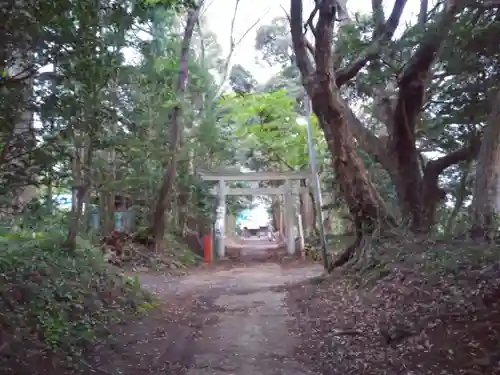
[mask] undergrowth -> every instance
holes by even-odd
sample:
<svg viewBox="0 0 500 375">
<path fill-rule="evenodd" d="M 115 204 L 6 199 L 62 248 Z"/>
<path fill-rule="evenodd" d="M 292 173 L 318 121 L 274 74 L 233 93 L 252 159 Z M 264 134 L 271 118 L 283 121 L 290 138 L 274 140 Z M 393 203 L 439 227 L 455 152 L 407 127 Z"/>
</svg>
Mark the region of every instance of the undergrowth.
<svg viewBox="0 0 500 375">
<path fill-rule="evenodd" d="M 177 237 L 171 234 L 167 234 L 163 242 L 161 251 L 152 251 L 153 244 L 147 232 L 147 228 L 143 228 L 134 233 L 130 233 L 113 231 L 108 235 L 101 239 L 101 249 L 106 259 L 111 263 L 120 267 L 137 269 L 142 268 L 156 270 L 161 270 L 183 268 L 199 264 L 202 259 Z"/>
<path fill-rule="evenodd" d="M 383 239 L 366 237 L 359 243 L 354 256 L 328 276 L 289 291 L 290 310 L 296 309 L 294 327 L 296 335 L 301 335 L 304 343 L 298 350 L 298 356 L 319 373 L 338 374 L 383 374 L 387 373 L 416 374 L 500 374 L 500 249 L 498 244 L 446 238 L 418 238 L 407 236 L 399 238 Z"/>
<path fill-rule="evenodd" d="M 85 365 L 85 353 L 95 346 L 105 344 L 110 336 L 110 327 L 132 316 L 143 312 L 155 304 L 151 297 L 141 290 L 138 279 L 120 276 L 115 269 L 104 262 L 101 250 L 93 247 L 82 242 L 76 251 L 70 253 L 60 248 L 61 238 L 56 234 L 34 234 L 30 233 L 12 233 L 0 235 L 0 368 L 11 374 L 32 374 L 41 369 L 82 369 Z"/>
<path fill-rule="evenodd" d="M 350 261 L 342 270 L 344 275 L 348 275 L 356 286 L 369 286 L 397 270 L 419 274 L 430 278 L 439 276 L 456 277 L 483 270 L 500 263 L 500 246 L 494 243 L 478 242 L 461 239 L 457 240 L 445 238 L 428 238 L 424 239 L 406 239 L 386 241 L 368 241 L 363 244 L 364 259 L 357 258 Z"/>
</svg>

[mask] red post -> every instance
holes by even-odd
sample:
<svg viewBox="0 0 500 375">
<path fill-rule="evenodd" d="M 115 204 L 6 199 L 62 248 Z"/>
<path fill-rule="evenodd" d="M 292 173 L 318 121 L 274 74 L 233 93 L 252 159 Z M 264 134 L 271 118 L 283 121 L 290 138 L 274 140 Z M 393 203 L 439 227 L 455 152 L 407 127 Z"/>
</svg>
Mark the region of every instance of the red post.
<svg viewBox="0 0 500 375">
<path fill-rule="evenodd" d="M 212 237 L 211 233 L 204 235 L 203 240 L 204 261 L 206 263 L 212 263 L 212 258 L 213 254 L 212 249 Z"/>
</svg>

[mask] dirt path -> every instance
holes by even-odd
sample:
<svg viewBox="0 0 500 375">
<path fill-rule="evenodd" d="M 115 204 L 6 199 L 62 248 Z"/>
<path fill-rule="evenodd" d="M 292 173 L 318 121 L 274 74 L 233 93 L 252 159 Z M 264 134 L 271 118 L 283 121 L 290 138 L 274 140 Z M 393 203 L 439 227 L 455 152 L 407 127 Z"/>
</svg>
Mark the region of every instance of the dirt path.
<svg viewBox="0 0 500 375">
<path fill-rule="evenodd" d="M 98 371 L 107 374 L 138 375 L 142 374 L 197 375 L 229 374 L 234 375 L 286 375 L 314 374 L 294 359 L 295 349 L 299 343 L 289 332 L 290 316 L 287 310 L 283 286 L 319 275 L 322 271 L 321 266 L 301 264 L 284 266 L 274 263 L 253 263 L 248 265 L 207 270 L 198 270 L 189 275 L 178 278 L 172 278 L 149 274 L 140 276 L 143 287 L 157 295 L 165 304 L 162 308 L 138 324 L 130 324 L 123 327 L 122 336 L 117 338 L 120 343 L 120 348 L 115 355 L 100 358 Z"/>
<path fill-rule="evenodd" d="M 194 358 L 194 362 L 186 374 L 191 375 L 219 374 L 264 375 L 286 374 L 290 375 L 311 374 L 292 358 L 296 343 L 288 331 L 287 322 L 289 318 L 285 304 L 285 293 L 274 288 L 318 274 L 318 268 L 305 269 L 299 268 L 285 270 L 276 264 L 265 264 L 244 268 L 237 268 L 212 274 L 212 280 L 222 288 L 219 293 L 210 292 L 210 296 L 215 297 L 214 305 L 220 309 L 217 323 L 203 331 L 199 352 Z"/>
<path fill-rule="evenodd" d="M 321 267 L 297 261 L 286 263 L 262 262 L 267 256 L 264 248 L 242 248 L 242 259 L 195 270 L 189 275 L 177 278 L 149 274 L 140 276 L 143 285 L 165 303 L 142 321 L 123 325 L 122 336 L 116 336 L 117 348 L 113 353 L 103 352 L 97 360 L 97 370 L 91 373 L 110 375 L 235 375 L 402 374 L 406 375 L 443 374 L 500 374 L 500 361 L 497 355 L 499 344 L 498 274 L 483 277 L 481 268 L 474 275 L 467 267 L 461 280 L 453 273 L 431 282 L 427 275 L 399 265 L 369 289 L 355 288 L 343 276 L 325 283 L 302 283 L 292 287 L 286 286 L 322 274 Z M 488 277 L 492 279 L 490 292 L 480 292 L 477 286 L 487 285 Z"/>
</svg>

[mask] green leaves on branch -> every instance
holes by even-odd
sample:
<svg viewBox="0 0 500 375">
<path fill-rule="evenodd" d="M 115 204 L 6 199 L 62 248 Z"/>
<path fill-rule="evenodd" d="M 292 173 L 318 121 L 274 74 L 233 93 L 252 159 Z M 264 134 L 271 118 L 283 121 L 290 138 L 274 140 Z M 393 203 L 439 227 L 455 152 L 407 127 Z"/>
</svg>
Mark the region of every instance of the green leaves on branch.
<svg viewBox="0 0 500 375">
<path fill-rule="evenodd" d="M 178 9 L 183 8 L 194 8 L 197 6 L 197 2 L 194 0 L 143 0 L 143 4 L 147 6 L 161 6 L 168 9 L 174 8 Z"/>
<path fill-rule="evenodd" d="M 240 139 L 244 139 L 242 147 L 251 150 L 259 150 L 267 163 L 290 169 L 298 169 L 308 164 L 307 132 L 306 121 L 296 110 L 297 102 L 283 90 L 270 93 L 226 96 L 221 104 L 225 111 L 224 120 L 232 123 L 235 128 L 235 135 Z M 316 118 L 313 114 L 311 121 L 314 135 L 316 139 L 323 141 L 323 137 Z M 323 143 L 319 146 L 324 148 Z"/>
</svg>

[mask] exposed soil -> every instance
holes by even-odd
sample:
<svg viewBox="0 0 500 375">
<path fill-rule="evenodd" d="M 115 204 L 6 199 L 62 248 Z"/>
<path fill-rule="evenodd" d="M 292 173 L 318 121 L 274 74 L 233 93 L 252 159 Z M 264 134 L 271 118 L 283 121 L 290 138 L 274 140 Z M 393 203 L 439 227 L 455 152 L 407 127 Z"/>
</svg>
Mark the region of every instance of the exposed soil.
<svg viewBox="0 0 500 375">
<path fill-rule="evenodd" d="M 249 264 L 228 263 L 194 271 L 185 276 L 177 277 L 147 274 L 139 276 L 143 285 L 165 303 L 162 307 L 140 322 L 129 323 L 123 327 L 117 339 L 117 353 L 98 358 L 98 366 L 100 373 L 129 375 L 148 374 L 177 374 L 198 375 L 213 374 L 272 375 L 285 374 L 289 375 L 312 374 L 305 364 L 295 360 L 295 348 L 299 343 L 296 338 L 289 334 L 288 325 L 290 318 L 285 301 L 286 293 L 283 287 L 290 283 L 296 283 L 320 274 L 323 270 L 317 265 L 291 261 L 284 266 L 276 263 L 262 262 L 252 259 Z"/>
</svg>

